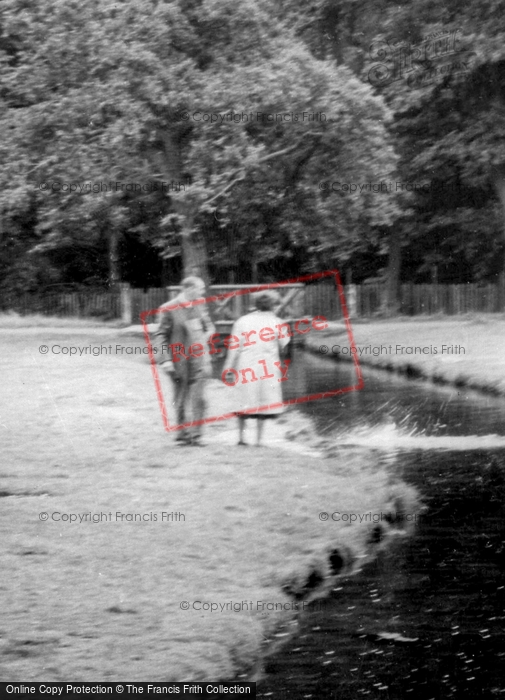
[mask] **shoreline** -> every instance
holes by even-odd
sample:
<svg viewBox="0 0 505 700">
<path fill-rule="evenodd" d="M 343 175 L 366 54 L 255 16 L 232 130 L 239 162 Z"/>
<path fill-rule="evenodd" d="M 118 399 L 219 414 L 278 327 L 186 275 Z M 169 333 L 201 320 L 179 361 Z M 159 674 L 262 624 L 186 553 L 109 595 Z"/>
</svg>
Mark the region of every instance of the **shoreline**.
<svg viewBox="0 0 505 700">
<path fill-rule="evenodd" d="M 0 531 L 4 544 L 2 568 L 10 573 L 0 649 L 0 663 L 9 681 L 69 678 L 79 681 L 132 679 L 211 681 L 260 677 L 263 662 L 297 631 L 297 620 L 306 603 L 325 598 L 338 578 L 358 571 L 366 562 L 413 531 L 416 523 L 397 516 L 424 512 L 416 491 L 378 463 L 369 448 L 339 448 L 338 455 L 323 453 L 315 438 L 303 433 L 304 426 L 289 414 L 279 428 L 295 433 L 302 442 L 288 450 L 279 443 L 260 449 L 229 444 L 236 424 L 225 421 L 209 424 L 206 448 L 175 447 L 172 436 L 164 432 L 149 365 L 143 357 L 128 355 L 41 355 L 41 346 L 109 342 L 120 334 L 116 327 L 66 326 L 17 328 L 4 335 L 0 359 L 7 381 L 1 388 L 2 402 L 12 408 L 4 417 L 4 465 L 1 476 L 2 504 Z M 104 520 L 64 521 L 61 514 L 112 514 Z M 121 343 L 135 345 L 139 340 L 121 335 Z M 127 519 L 128 514 L 144 516 L 142 521 Z M 356 521 L 344 520 L 340 514 L 356 517 Z M 184 514 L 174 521 L 169 514 Z"/>
<path fill-rule="evenodd" d="M 499 397 L 505 396 L 505 355 L 503 348 L 505 337 L 505 320 L 502 314 L 490 314 L 477 317 L 462 318 L 457 320 L 453 317 L 420 319 L 415 317 L 374 321 L 351 321 L 357 355 L 360 365 L 395 373 L 408 379 L 418 379 L 431 382 L 436 385 L 464 388 Z M 303 348 L 318 356 L 346 362 L 353 362 L 347 332 L 330 330 L 319 335 L 323 343 L 307 338 Z M 321 352 L 322 347 L 328 348 L 326 352 Z"/>
</svg>

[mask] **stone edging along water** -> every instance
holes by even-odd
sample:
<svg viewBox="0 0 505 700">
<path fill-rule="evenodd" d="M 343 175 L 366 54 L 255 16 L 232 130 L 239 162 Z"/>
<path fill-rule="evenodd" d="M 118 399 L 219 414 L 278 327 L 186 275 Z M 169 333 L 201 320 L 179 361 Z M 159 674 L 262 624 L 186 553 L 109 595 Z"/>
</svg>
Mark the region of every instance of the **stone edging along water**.
<svg viewBox="0 0 505 700">
<path fill-rule="evenodd" d="M 469 374 L 461 371 L 451 378 L 441 366 L 435 367 L 424 366 L 421 358 L 414 356 L 395 358 L 395 362 L 379 356 L 361 354 L 359 358 L 359 364 L 399 375 L 409 379 L 429 381 L 438 386 L 447 386 L 459 389 L 464 388 L 497 397 L 505 396 L 505 384 L 499 387 L 495 379 L 486 380 L 473 377 Z M 337 343 L 342 343 L 343 336 L 341 332 L 337 335 L 329 334 L 325 335 L 321 334 L 318 338 L 318 342 L 307 338 L 303 345 L 303 349 L 323 359 L 353 363 L 353 358 L 348 354 L 322 354 L 320 350 L 320 343 L 322 339 L 327 346 L 332 347 Z"/>
<path fill-rule="evenodd" d="M 292 601 L 292 610 L 283 614 L 277 625 L 267 633 L 258 651 L 257 662 L 237 675 L 236 680 L 248 680 L 257 681 L 262 678 L 264 662 L 275 653 L 297 633 L 300 616 L 310 615 L 310 606 L 329 597 L 341 579 L 358 574 L 364 566 L 374 560 L 382 550 L 389 548 L 400 542 L 399 538 L 412 535 L 416 525 L 414 521 L 407 518 L 407 514 L 415 512 L 422 514 L 425 510 L 415 489 L 401 482 L 392 482 L 388 501 L 381 506 L 381 520 L 366 527 L 361 527 L 359 535 L 352 526 L 341 532 L 339 538 L 331 545 L 325 543 L 319 554 L 312 556 L 305 566 L 299 566 L 287 576 L 279 579 L 278 584 L 283 593 Z"/>
</svg>

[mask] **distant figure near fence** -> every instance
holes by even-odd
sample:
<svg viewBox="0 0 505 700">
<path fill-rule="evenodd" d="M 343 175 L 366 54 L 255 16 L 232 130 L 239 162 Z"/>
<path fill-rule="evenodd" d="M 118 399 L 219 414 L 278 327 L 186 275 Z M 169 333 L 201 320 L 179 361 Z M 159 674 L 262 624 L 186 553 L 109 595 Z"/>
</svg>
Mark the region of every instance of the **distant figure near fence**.
<svg viewBox="0 0 505 700">
<path fill-rule="evenodd" d="M 182 281 L 182 292 L 160 308 L 157 336 L 161 346 L 163 360 L 160 366 L 171 379 L 174 391 L 174 403 L 176 411 L 176 419 L 178 425 L 201 420 L 205 417 L 206 404 L 205 393 L 207 379 L 211 377 L 212 371 L 209 354 L 191 350 L 197 346 L 204 346 L 215 330 L 204 303 L 185 306 L 189 302 L 203 298 L 205 290 L 205 283 L 199 277 L 188 277 Z M 176 442 L 185 445 L 201 446 L 202 425 L 193 425 L 179 431 L 176 437 Z"/>
</svg>

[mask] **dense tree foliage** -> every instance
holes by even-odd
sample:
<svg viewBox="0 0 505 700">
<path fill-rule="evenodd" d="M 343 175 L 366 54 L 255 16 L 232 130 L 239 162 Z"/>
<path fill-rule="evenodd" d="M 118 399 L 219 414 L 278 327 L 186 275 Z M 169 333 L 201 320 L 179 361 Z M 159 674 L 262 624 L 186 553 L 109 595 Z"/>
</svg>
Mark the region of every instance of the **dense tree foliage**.
<svg viewBox="0 0 505 700">
<path fill-rule="evenodd" d="M 113 284 L 122 279 L 139 285 L 160 284 L 162 265 L 173 274 L 163 282 L 176 282 L 183 271 L 197 271 L 214 280 L 243 282 L 339 265 L 359 279 L 389 270 L 391 305 L 400 272 L 408 279 L 450 281 L 490 279 L 503 269 L 505 186 L 503 26 L 498 2 L 379 2 L 372 5 L 361 0 L 246 0 L 124 0 L 120 2 L 53 0 L 36 5 L 23 0 L 4 0 L 0 10 L 1 109 L 0 286 L 4 289 L 38 289 L 60 283 Z"/>
<path fill-rule="evenodd" d="M 325 58 L 331 56 L 340 64 L 347 65 L 364 81 L 372 84 L 394 113 L 390 130 L 400 159 L 398 177 L 402 188 L 411 187 L 410 212 L 395 229 L 390 244 L 391 262 L 399 266 L 400 248 L 404 251 L 402 270 L 405 279 L 449 281 L 468 281 L 494 278 L 504 267 L 505 197 L 505 147 L 503 142 L 505 105 L 505 29 L 502 8 L 497 0 L 487 0 L 478 3 L 473 0 L 435 2 L 431 0 L 395 2 L 384 0 L 372 4 L 353 0 L 322 0 L 307 4 L 300 2 L 290 3 L 285 10 L 289 23 L 311 48 L 313 54 Z"/>
</svg>

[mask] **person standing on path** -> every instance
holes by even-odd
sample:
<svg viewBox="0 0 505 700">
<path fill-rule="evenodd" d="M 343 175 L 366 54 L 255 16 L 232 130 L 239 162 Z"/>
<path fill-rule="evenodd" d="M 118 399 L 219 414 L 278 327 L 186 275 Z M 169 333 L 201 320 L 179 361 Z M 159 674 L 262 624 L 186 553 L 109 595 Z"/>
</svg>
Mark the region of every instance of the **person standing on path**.
<svg viewBox="0 0 505 700">
<path fill-rule="evenodd" d="M 257 446 L 261 445 L 265 420 L 276 417 L 284 411 L 282 391 L 282 382 L 286 380 L 289 361 L 281 362 L 281 356 L 291 337 L 290 327 L 274 314 L 273 309 L 279 301 L 277 293 L 271 290 L 265 290 L 257 293 L 254 298 L 256 310 L 241 317 L 234 324 L 231 335 L 242 340 L 247 333 L 250 337 L 255 331 L 255 338 L 261 337 L 259 332 L 271 329 L 273 338 L 270 342 L 254 342 L 240 343 L 236 348 L 228 350 L 225 367 L 238 373 L 244 379 L 233 386 L 228 385 L 233 411 L 238 417 L 239 425 L 239 445 L 247 445 L 244 439 L 245 423 L 246 419 L 255 419 L 257 428 Z M 258 367 L 259 364 L 270 368 L 284 364 L 282 372 L 258 378 L 251 374 L 251 368 Z M 284 325 L 284 332 L 276 333 L 278 324 Z M 253 410 L 263 407 L 262 411 Z"/>
<path fill-rule="evenodd" d="M 200 357 L 191 355 L 186 358 L 184 354 L 190 346 L 196 343 L 204 345 L 215 330 L 203 299 L 206 284 L 200 278 L 192 276 L 182 280 L 182 293 L 159 308 L 157 338 L 162 347 L 161 367 L 171 380 L 174 392 L 174 403 L 178 425 L 201 420 L 205 417 L 206 404 L 205 391 L 207 380 L 213 373 L 209 354 L 205 353 Z M 186 445 L 201 446 L 202 425 L 192 425 L 178 431 L 176 442 Z M 180 346 L 183 352 L 178 354 L 171 352 L 168 360 L 166 353 L 171 345 Z M 194 306 L 187 302 L 202 301 Z"/>
</svg>

